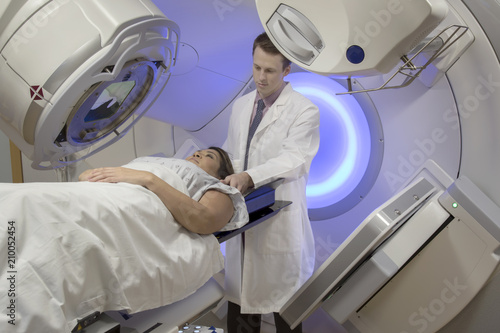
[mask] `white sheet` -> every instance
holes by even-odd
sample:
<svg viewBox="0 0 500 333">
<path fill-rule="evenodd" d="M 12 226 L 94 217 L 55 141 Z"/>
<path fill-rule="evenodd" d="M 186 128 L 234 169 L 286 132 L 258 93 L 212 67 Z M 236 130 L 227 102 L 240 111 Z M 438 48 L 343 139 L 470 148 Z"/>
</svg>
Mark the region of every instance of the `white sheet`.
<svg viewBox="0 0 500 333">
<path fill-rule="evenodd" d="M 0 184 L 0 251 L 1 255 L 0 306 L 3 310 L 0 316 L 0 332 L 69 332 L 76 325 L 76 320 L 96 311 L 124 309 L 132 313 L 153 308 L 174 302 L 187 296 L 204 284 L 211 276 L 223 268 L 223 258 L 217 239 L 211 235 L 200 235 L 189 232 L 178 224 L 156 195 L 140 186 L 121 183 L 117 184 L 80 182 L 66 183 Z M 186 191 L 183 181 L 173 172 L 162 177 L 168 177 L 173 187 Z M 8 255 L 15 253 L 15 261 L 9 261 Z"/>
</svg>

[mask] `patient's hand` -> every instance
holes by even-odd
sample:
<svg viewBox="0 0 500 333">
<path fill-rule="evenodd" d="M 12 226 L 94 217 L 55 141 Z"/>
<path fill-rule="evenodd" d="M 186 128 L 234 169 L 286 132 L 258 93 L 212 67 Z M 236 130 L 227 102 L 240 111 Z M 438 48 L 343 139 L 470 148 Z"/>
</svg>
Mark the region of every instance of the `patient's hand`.
<svg viewBox="0 0 500 333">
<path fill-rule="evenodd" d="M 88 181 L 88 178 L 92 170 L 93 169 L 89 169 L 85 171 L 80 174 L 78 179 L 80 180 L 78 181 Z"/>
<path fill-rule="evenodd" d="M 136 170 L 123 167 L 106 167 L 104 168 L 100 168 L 88 170 L 81 175 L 80 176 L 81 179 L 83 175 L 90 182 L 104 182 L 113 183 L 124 182 L 143 186 L 147 187 L 147 186 L 156 176 L 149 172 L 145 171 Z M 84 174 L 87 172 L 88 171 L 88 174 Z"/>
</svg>

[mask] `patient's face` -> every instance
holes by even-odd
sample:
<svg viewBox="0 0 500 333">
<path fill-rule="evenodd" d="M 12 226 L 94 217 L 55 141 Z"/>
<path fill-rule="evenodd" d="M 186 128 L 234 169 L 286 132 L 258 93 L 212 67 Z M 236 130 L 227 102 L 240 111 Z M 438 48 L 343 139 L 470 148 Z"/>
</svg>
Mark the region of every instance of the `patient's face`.
<svg viewBox="0 0 500 333">
<path fill-rule="evenodd" d="M 218 178 L 218 171 L 220 167 L 221 162 L 221 158 L 217 151 L 210 149 L 201 150 L 196 152 L 192 155 L 186 158 L 186 160 L 191 162 L 197 165 L 209 174 L 217 178 Z"/>
</svg>

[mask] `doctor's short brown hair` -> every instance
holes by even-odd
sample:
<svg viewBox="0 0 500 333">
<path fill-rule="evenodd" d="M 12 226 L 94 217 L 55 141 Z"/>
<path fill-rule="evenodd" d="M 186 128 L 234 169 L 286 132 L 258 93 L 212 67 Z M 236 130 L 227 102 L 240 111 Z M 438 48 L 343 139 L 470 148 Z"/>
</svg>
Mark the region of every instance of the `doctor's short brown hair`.
<svg viewBox="0 0 500 333">
<path fill-rule="evenodd" d="M 265 52 L 270 54 L 277 55 L 281 55 L 283 59 L 283 70 L 284 70 L 289 66 L 291 65 L 291 61 L 284 56 L 276 47 L 268 36 L 266 32 L 265 32 L 256 37 L 254 41 L 252 52 L 252 56 L 254 53 L 256 48 L 259 47 Z"/>
</svg>

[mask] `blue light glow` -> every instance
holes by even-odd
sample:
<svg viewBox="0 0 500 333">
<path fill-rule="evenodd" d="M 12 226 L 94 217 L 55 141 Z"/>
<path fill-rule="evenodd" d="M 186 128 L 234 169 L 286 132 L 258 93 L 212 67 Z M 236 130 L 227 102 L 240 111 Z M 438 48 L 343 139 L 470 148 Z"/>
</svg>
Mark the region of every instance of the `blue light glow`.
<svg viewBox="0 0 500 333">
<path fill-rule="evenodd" d="M 291 82 L 293 88 L 301 93 L 317 105 L 320 111 L 320 148 L 311 166 L 307 190 L 308 208 L 319 208 L 331 205 L 343 199 L 358 185 L 366 170 L 370 156 L 370 131 L 365 114 L 352 95 L 335 95 L 347 90 L 337 82 L 329 78 L 310 73 L 301 72 L 287 75 L 287 81 Z"/>
</svg>

